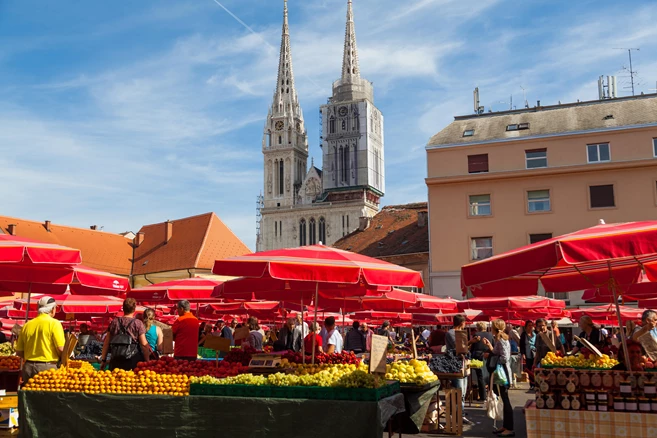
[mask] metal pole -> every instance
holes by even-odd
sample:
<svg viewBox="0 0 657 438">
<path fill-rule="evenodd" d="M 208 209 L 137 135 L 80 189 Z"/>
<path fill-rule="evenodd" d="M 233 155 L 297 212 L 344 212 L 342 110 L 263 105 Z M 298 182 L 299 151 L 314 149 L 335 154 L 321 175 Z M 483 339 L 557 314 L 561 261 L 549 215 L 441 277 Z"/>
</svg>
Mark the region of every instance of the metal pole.
<svg viewBox="0 0 657 438">
<path fill-rule="evenodd" d="M 616 309 L 616 314 L 619 326 L 619 333 L 621 334 L 621 338 L 624 355 L 627 369 L 632 374 L 631 363 L 629 357 L 628 349 L 627 344 L 626 335 L 622 329 L 623 325 L 622 325 L 620 308 L 618 302 L 616 282 L 612 282 L 610 286 L 612 290 L 613 296 L 614 301 Z"/>
<path fill-rule="evenodd" d="M 305 364 L 305 341 L 303 329 L 304 327 L 303 325 L 305 320 L 304 315 L 304 307 L 303 294 L 303 290 L 301 293 L 301 312 L 302 318 L 301 325 L 300 330 L 301 328 L 302 346 L 302 364 Z"/>
<path fill-rule="evenodd" d="M 630 70 L 631 82 L 632 94 L 634 97 L 635 93 L 634 82 L 633 78 L 634 74 L 632 66 L 632 62 L 631 51 L 633 49 L 628 49 L 629 58 Z"/>
</svg>

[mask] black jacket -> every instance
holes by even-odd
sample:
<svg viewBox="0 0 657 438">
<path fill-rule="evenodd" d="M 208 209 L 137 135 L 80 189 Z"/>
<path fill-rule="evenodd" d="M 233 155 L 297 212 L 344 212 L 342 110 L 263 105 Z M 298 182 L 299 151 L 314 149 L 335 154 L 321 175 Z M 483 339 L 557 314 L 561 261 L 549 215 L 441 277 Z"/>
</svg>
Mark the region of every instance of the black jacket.
<svg viewBox="0 0 657 438">
<path fill-rule="evenodd" d="M 344 350 L 349 351 L 359 351 L 361 352 L 366 350 L 366 340 L 363 332 L 358 329 L 352 328 L 347 334 L 345 338 Z"/>
<path fill-rule="evenodd" d="M 278 340 L 274 344 L 274 350 L 279 351 L 288 350 L 292 350 L 298 352 L 302 350 L 302 346 L 301 331 L 293 329 L 291 332 L 286 325 L 280 331 L 278 335 Z"/>
</svg>

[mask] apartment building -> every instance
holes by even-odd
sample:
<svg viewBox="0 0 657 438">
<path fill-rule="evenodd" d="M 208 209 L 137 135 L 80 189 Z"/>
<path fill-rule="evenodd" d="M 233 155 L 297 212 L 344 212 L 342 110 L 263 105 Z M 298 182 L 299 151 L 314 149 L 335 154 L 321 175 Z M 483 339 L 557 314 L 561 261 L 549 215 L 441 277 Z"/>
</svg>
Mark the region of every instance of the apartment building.
<svg viewBox="0 0 657 438">
<path fill-rule="evenodd" d="M 457 116 L 451 124 L 431 138 L 426 148 L 427 152 L 430 238 L 430 274 L 432 294 L 440 296 L 458 296 L 460 287 L 460 267 L 465 264 L 548 238 L 595 225 L 602 219 L 607 223 L 657 219 L 657 94 L 532 108 L 502 112 Z"/>
</svg>

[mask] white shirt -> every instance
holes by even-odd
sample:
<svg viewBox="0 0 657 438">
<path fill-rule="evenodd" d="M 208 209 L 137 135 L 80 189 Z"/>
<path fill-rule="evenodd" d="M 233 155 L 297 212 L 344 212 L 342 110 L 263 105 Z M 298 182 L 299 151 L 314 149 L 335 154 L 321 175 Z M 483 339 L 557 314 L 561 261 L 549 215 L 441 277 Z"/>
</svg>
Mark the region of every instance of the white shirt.
<svg viewBox="0 0 657 438">
<path fill-rule="evenodd" d="M 329 345 L 335 345 L 335 353 L 341 353 L 343 349 L 343 340 L 341 334 L 335 329 L 327 333 L 327 339 L 326 348 L 328 351 Z"/>
<path fill-rule="evenodd" d="M 427 329 L 426 329 L 421 333 L 422 337 L 426 340 L 428 340 L 429 337 L 431 332 Z"/>
<path fill-rule="evenodd" d="M 309 327 L 307 323 L 305 322 L 303 322 L 302 326 L 298 325 L 295 328 L 295 330 L 303 332 L 302 333 L 302 339 L 305 339 L 309 331 Z"/>
</svg>

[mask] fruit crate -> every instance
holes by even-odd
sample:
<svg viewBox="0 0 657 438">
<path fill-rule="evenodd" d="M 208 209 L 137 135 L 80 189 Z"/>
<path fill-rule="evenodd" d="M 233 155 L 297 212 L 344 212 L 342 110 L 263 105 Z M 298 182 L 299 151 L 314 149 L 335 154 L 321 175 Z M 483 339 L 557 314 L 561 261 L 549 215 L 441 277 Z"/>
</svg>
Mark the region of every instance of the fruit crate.
<svg viewBox="0 0 657 438">
<path fill-rule="evenodd" d="M 202 347 L 198 347 L 197 355 L 205 359 L 214 359 L 218 356 L 216 356 L 216 352 L 215 350 Z M 219 352 L 219 358 L 223 357 L 223 352 Z"/>
</svg>

